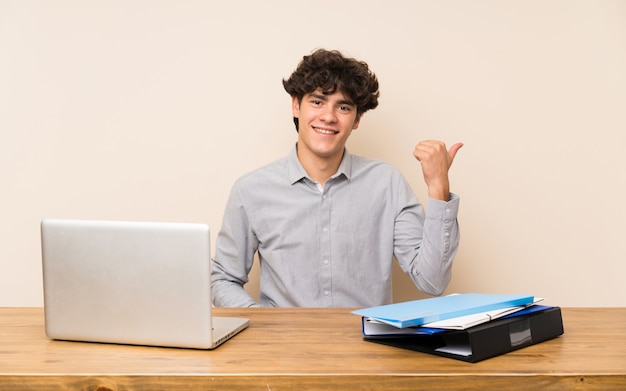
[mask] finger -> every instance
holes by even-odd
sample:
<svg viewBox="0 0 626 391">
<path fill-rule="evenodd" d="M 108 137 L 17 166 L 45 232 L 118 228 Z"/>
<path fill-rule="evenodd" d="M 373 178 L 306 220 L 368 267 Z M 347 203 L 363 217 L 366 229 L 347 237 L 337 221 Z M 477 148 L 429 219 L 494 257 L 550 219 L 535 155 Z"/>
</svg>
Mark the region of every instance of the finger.
<svg viewBox="0 0 626 391">
<path fill-rule="evenodd" d="M 455 159 L 454 158 L 459 149 L 463 146 L 463 143 L 457 143 L 453 145 L 452 145 L 449 150 L 449 154 L 451 161 Z"/>
<path fill-rule="evenodd" d="M 421 158 L 425 158 L 430 155 L 434 155 L 439 150 L 447 151 L 444 143 L 440 141 L 434 140 L 422 140 L 415 146 L 414 151 L 414 155 L 419 161 Z"/>
</svg>

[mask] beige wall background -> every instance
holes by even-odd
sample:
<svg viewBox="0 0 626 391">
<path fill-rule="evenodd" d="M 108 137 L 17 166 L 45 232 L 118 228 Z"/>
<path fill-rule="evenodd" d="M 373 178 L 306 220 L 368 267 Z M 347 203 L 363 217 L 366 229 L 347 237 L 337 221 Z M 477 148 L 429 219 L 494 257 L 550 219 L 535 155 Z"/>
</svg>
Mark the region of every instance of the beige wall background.
<svg viewBox="0 0 626 391">
<path fill-rule="evenodd" d="M 304 55 L 319 47 L 335 48 L 368 62 L 380 79 L 382 95 L 379 108 L 367 114 L 349 142 L 350 151 L 391 162 L 402 170 L 421 199 L 425 200 L 425 187 L 411 150 L 420 139 L 432 138 L 465 143 L 450 172 L 454 191 L 461 196 L 462 243 L 448 292 L 531 293 L 560 306 L 626 306 L 626 257 L 624 249 L 626 141 L 626 1 L 599 0 L 500 1 L 322 0 L 313 3 L 283 0 L 177 1 L 0 0 L 0 306 L 39 306 L 43 305 L 39 227 L 42 217 L 200 222 L 210 224 L 214 243 L 230 187 L 239 175 L 287 154 L 295 140 L 289 98 L 280 85 Z M 394 288 L 397 301 L 424 297 L 399 273 Z"/>
</svg>

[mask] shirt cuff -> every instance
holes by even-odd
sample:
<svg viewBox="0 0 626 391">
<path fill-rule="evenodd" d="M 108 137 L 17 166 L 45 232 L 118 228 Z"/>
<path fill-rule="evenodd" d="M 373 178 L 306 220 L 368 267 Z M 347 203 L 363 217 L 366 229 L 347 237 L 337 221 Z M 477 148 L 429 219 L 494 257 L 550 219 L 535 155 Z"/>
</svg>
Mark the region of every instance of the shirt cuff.
<svg viewBox="0 0 626 391">
<path fill-rule="evenodd" d="M 431 219 L 442 220 L 453 220 L 457 219 L 460 197 L 454 193 L 450 193 L 450 198 L 448 202 L 432 198 L 428 198 L 427 209 L 427 218 Z"/>
</svg>

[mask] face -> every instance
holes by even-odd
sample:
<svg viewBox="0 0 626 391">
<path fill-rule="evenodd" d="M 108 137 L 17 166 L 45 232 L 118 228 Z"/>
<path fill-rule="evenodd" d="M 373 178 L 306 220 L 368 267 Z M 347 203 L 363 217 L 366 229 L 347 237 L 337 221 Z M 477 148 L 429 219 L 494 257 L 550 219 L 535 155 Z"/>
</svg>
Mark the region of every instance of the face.
<svg viewBox="0 0 626 391">
<path fill-rule="evenodd" d="M 320 90 L 304 95 L 300 103 L 296 97 L 292 97 L 292 104 L 293 116 L 299 119 L 298 144 L 298 155 L 305 154 L 310 158 L 333 159 L 341 159 L 346 142 L 352 131 L 358 127 L 360 118 L 357 114 L 357 106 L 339 91 L 329 95 L 324 95 Z"/>
</svg>

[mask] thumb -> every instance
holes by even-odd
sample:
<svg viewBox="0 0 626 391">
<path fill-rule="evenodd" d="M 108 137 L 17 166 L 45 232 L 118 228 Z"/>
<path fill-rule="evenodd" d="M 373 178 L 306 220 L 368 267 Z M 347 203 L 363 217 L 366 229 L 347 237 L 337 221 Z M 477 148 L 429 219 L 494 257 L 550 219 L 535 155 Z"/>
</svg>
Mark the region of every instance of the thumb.
<svg viewBox="0 0 626 391">
<path fill-rule="evenodd" d="M 464 144 L 459 142 L 451 146 L 448 152 L 450 159 L 451 163 L 453 161 L 458 151 L 463 145 Z"/>
</svg>

